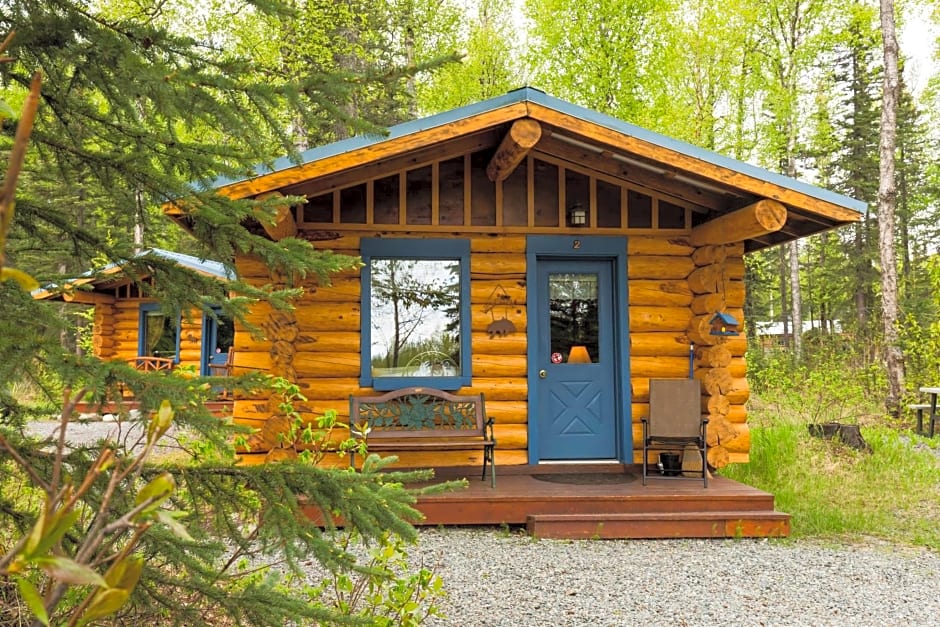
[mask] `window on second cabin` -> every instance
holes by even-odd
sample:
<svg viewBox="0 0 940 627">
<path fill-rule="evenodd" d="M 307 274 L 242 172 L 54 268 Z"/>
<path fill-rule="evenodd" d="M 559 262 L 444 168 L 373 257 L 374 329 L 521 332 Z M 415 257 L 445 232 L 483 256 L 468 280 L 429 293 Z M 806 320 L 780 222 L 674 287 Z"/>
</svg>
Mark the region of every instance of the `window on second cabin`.
<svg viewBox="0 0 940 627">
<path fill-rule="evenodd" d="M 168 315 L 160 309 L 159 305 L 153 304 L 143 304 L 140 311 L 138 355 L 143 356 L 168 357 L 178 362 L 180 327 L 180 320 L 179 315 Z"/>
<path fill-rule="evenodd" d="M 363 240 L 361 252 L 364 262 L 362 292 L 362 385 L 384 390 L 420 385 L 445 389 L 456 389 L 469 383 L 469 243 L 463 240 L 383 240 Z"/>
</svg>

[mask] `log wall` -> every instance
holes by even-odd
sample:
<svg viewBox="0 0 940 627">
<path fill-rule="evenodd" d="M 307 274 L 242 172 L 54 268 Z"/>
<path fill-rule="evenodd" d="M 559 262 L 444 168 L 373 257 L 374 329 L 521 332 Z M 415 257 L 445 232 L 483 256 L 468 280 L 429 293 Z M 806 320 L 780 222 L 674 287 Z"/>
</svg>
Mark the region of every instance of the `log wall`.
<svg viewBox="0 0 940 627">
<path fill-rule="evenodd" d="M 710 335 L 708 321 L 716 311 L 726 311 L 743 320 L 743 245 L 692 247 L 685 238 L 629 237 L 627 247 L 628 313 L 631 350 L 631 414 L 635 463 L 642 460 L 641 418 L 649 413 L 649 378 L 681 378 L 689 375 L 689 341 L 695 341 L 694 376 L 702 381 L 702 413 L 709 416 L 709 463 L 715 467 L 748 460 L 750 441 L 745 404 L 748 399 L 744 336 L 724 338 Z M 264 334 L 264 338 L 252 338 L 243 327 L 236 325 L 235 367 L 261 368 L 296 382 L 308 400 L 297 408 L 310 419 L 328 409 L 337 410 L 343 423 L 348 421 L 349 394 L 375 394 L 371 388 L 360 388 L 360 284 L 358 271 L 348 271 L 325 285 L 310 281 L 294 312 L 277 311 L 265 305 L 254 307 L 250 319 Z M 528 440 L 526 241 L 525 235 L 495 237 L 477 234 L 470 239 L 472 385 L 457 393 L 485 393 L 487 411 L 495 420 L 497 464 L 527 464 Z M 259 426 L 278 412 L 276 399 L 243 398 L 235 400 L 234 417 L 242 423 Z M 401 464 L 439 466 L 481 463 L 478 453 L 422 452 L 400 454 Z M 241 258 L 236 264 L 240 277 L 256 282 L 277 284 L 284 279 L 255 259 Z M 342 254 L 359 255 L 360 235 L 348 235 L 316 245 Z M 517 329 L 514 334 L 493 338 L 487 332 L 487 326 L 498 318 L 507 317 Z M 250 450 L 262 453 L 278 445 L 270 430 L 253 437 Z M 508 305 L 492 309 L 494 294 L 509 294 Z"/>
<path fill-rule="evenodd" d="M 138 357 L 139 343 L 140 305 L 155 301 L 143 299 L 130 298 L 126 299 L 116 299 L 114 303 L 96 303 L 92 341 L 94 353 L 97 357 L 106 360 L 126 361 Z M 202 313 L 195 311 L 188 316 L 182 316 L 180 334 L 180 366 L 192 366 L 198 369 L 201 363 L 202 337 Z"/>
</svg>

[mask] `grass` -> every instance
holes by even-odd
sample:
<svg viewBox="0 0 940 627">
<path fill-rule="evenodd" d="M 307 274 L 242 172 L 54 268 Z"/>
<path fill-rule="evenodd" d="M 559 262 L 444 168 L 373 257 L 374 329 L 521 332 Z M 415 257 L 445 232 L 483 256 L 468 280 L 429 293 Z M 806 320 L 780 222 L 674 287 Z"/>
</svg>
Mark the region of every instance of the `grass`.
<svg viewBox="0 0 940 627">
<path fill-rule="evenodd" d="M 940 440 L 921 437 L 904 428 L 891 426 L 878 419 L 859 420 L 862 435 L 872 448 L 870 453 L 857 451 L 837 441 L 823 440 L 809 436 L 805 415 L 776 407 L 758 407 L 752 408 L 750 464 L 728 466 L 720 474 L 774 494 L 777 509 L 791 514 L 791 532 L 794 539 L 811 537 L 850 539 L 872 538 L 940 550 Z"/>
</svg>

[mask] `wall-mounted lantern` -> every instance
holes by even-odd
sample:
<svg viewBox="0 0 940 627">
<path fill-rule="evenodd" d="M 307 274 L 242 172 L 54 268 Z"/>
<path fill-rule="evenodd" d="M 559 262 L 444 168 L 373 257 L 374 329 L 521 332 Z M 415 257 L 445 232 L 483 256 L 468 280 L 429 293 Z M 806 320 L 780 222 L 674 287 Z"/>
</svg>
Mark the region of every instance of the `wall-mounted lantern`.
<svg viewBox="0 0 940 627">
<path fill-rule="evenodd" d="M 586 225 L 586 219 L 587 213 L 582 204 L 579 202 L 569 206 L 567 217 L 569 226 L 576 227 L 582 227 Z"/>
<path fill-rule="evenodd" d="M 739 322 L 732 316 L 724 312 L 717 312 L 710 320 L 711 327 L 710 334 L 718 336 L 735 336 L 739 335 Z"/>
</svg>

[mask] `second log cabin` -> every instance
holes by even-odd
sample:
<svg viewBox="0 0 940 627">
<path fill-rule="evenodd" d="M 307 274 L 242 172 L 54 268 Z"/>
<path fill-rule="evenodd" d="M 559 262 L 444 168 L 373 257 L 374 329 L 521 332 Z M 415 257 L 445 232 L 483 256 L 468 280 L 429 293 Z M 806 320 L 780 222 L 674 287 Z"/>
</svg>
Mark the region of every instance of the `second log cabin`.
<svg viewBox="0 0 940 627">
<path fill-rule="evenodd" d="M 331 408 L 346 416 L 349 397 L 421 384 L 462 394 L 483 392 L 488 414 L 495 418 L 497 466 L 552 461 L 640 461 L 640 419 L 648 413 L 649 379 L 695 377 L 702 381 L 701 411 L 710 417 L 708 459 L 712 468 L 749 460 L 750 441 L 746 405 L 749 396 L 745 336 L 711 335 L 711 322 L 717 312 L 743 322 L 745 254 L 857 221 L 866 206 L 861 202 L 643 129 L 525 87 L 500 97 L 390 128 L 387 136 L 358 137 L 306 151 L 299 163 L 283 162 L 243 180 L 218 182 L 219 192 L 235 198 L 303 197 L 303 204 L 281 207 L 276 223 L 263 225 L 271 239 L 300 236 L 319 248 L 362 257 L 363 268 L 336 275 L 327 285 L 310 278 L 294 312 L 257 307 L 250 317 L 267 335 L 259 340 L 236 328 L 234 365 L 263 369 L 297 382 L 308 399 L 299 409 L 309 418 Z M 401 463 L 410 466 L 476 465 L 480 452 L 401 452 Z M 235 420 L 261 428 L 277 413 L 277 404 L 261 397 L 235 400 Z M 234 260 L 240 277 L 263 284 L 279 278 L 258 260 L 244 256 Z M 186 226 L 185 208 L 169 207 L 167 213 Z M 266 451 L 264 436 L 253 443 L 251 456 Z"/>
</svg>

